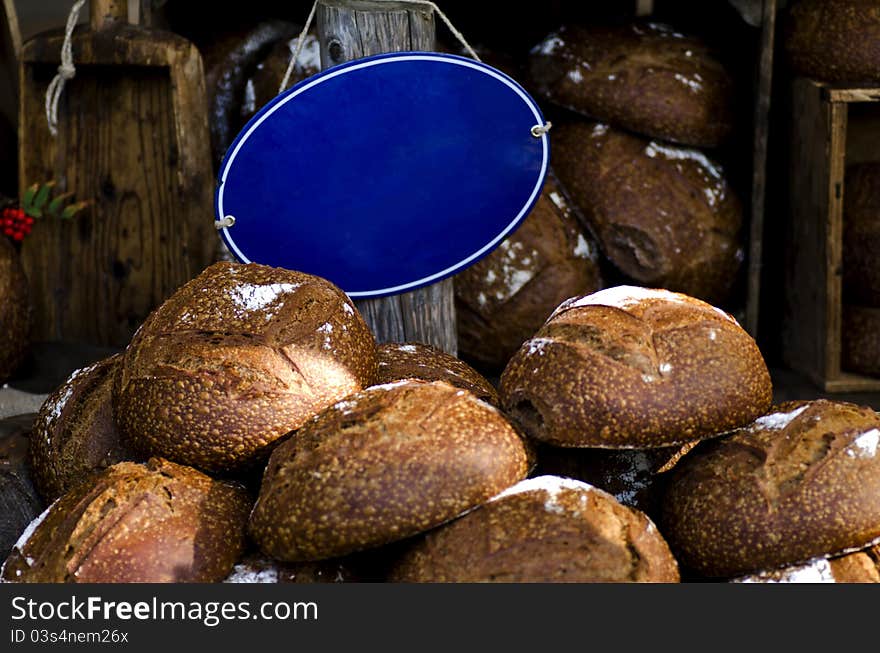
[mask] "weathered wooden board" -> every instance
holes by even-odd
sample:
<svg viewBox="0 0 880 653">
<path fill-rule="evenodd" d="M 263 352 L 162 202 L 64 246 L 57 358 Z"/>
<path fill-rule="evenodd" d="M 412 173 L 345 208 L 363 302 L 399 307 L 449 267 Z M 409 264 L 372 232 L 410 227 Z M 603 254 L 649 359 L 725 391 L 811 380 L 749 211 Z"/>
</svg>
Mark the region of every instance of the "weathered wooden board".
<svg viewBox="0 0 880 653">
<path fill-rule="evenodd" d="M 435 31 L 433 11 L 427 6 L 405 2 L 374 0 L 369 1 L 319 0 L 316 15 L 318 35 L 321 45 L 322 69 L 361 57 L 390 52 L 414 50 L 431 51 L 435 50 Z M 457 353 L 453 280 L 449 278 L 438 283 L 409 293 L 377 299 L 358 300 L 356 304 L 379 341 L 384 342 L 418 341 L 434 345 L 453 355 Z"/>
<path fill-rule="evenodd" d="M 94 206 L 71 223 L 41 219 L 25 242 L 22 254 L 35 302 L 35 337 L 39 340 L 69 340 L 122 347 L 151 310 L 213 260 L 215 239 L 212 227 L 212 178 L 203 69 L 200 56 L 194 45 L 175 35 L 124 24 L 125 8 L 107 0 L 93 3 L 92 28 L 78 30 L 72 42 L 76 76 L 66 84 L 61 98 L 57 139 L 49 134 L 44 107 L 46 89 L 58 66 L 63 34 L 44 34 L 24 44 L 21 70 L 20 127 L 20 190 L 34 183 L 56 180 L 60 189 L 75 192 L 77 200 L 93 199 Z"/>
</svg>

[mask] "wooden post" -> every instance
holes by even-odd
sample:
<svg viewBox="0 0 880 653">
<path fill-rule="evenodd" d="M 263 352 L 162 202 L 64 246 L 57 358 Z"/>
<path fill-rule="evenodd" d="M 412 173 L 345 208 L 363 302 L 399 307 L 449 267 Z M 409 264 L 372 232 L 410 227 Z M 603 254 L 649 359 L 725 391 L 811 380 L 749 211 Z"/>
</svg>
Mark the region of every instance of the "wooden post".
<svg viewBox="0 0 880 653">
<path fill-rule="evenodd" d="M 357 58 L 389 52 L 417 50 L 432 52 L 435 48 L 435 29 L 433 11 L 430 7 L 405 1 L 389 0 L 319 0 L 316 14 L 322 69 Z M 436 284 L 407 293 L 389 297 L 356 301 L 358 308 L 380 342 L 417 341 L 433 345 L 453 355 L 457 355 L 457 343 L 453 283 L 449 278 Z M 356 116 L 357 107 L 351 107 Z"/>
</svg>

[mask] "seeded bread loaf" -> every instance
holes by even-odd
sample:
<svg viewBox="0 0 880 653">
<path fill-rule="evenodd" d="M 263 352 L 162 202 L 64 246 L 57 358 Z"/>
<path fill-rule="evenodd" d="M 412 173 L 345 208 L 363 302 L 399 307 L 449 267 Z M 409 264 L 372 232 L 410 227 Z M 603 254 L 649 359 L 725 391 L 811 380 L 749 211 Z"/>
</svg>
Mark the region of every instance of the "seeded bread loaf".
<svg viewBox="0 0 880 653">
<path fill-rule="evenodd" d="M 24 360 L 29 345 L 30 313 L 30 303 L 28 282 L 17 251 L 5 236 L 0 233 L 0 385 L 10 378 Z"/>
<path fill-rule="evenodd" d="M 29 523 L 39 515 L 44 506 L 32 479 L 28 457 L 30 430 L 35 414 L 26 414 L 0 420 L 0 560 L 5 559 L 18 539 Z"/>
<path fill-rule="evenodd" d="M 315 560 L 340 556 L 404 539 L 453 519 L 526 476 L 528 455 L 518 434 L 502 414 L 472 394 L 441 381 L 425 382 L 410 380 L 369 388 L 332 406 L 280 445 L 272 454 L 249 525 L 249 533 L 263 553 L 275 559 L 289 561 Z"/>
<path fill-rule="evenodd" d="M 880 575 L 877 562 L 869 553 L 859 551 L 834 558 L 817 558 L 801 565 L 744 576 L 731 581 L 738 583 L 792 584 L 799 583 L 880 583 Z"/>
<path fill-rule="evenodd" d="M 554 168 L 559 179 L 590 229 L 596 236 L 604 254 L 615 267 L 638 284 L 682 292 L 713 303 L 723 303 L 728 297 L 744 258 L 741 240 L 742 209 L 721 168 L 701 152 L 652 141 L 599 124 L 571 122 L 554 126 Z"/>
<path fill-rule="evenodd" d="M 585 483 L 554 476 L 542 476 L 520 482 L 461 518 L 429 533 L 404 554 L 389 576 L 394 582 L 679 582 L 677 564 L 662 536 L 644 514 L 620 504 L 610 495 Z"/>
<path fill-rule="evenodd" d="M 541 195 L 532 211 L 520 227 L 489 255 L 457 275 L 455 279 L 456 313 L 460 355 L 480 366 L 493 370 L 500 370 L 522 343 L 537 330 L 559 303 L 570 297 L 596 291 L 602 284 L 598 260 L 598 249 L 591 236 L 579 226 L 562 191 L 552 177 L 548 177 Z"/>
<path fill-rule="evenodd" d="M 76 486 L 50 506 L 22 535 L 0 572 L 0 579 L 10 582 L 78 582 L 82 583 L 121 582 L 217 582 L 226 577 L 243 549 L 244 531 L 251 500 L 241 487 L 216 481 L 196 470 L 159 459 L 152 459 L 144 465 L 122 461 Z"/>
<path fill-rule="evenodd" d="M 647 136 L 694 146 L 713 147 L 720 145 L 730 135 L 733 125 L 733 81 L 716 55 L 699 39 L 681 34 L 669 27 L 654 22 L 614 27 L 567 25 L 550 34 L 531 51 L 529 63 L 529 83 L 537 95 L 587 116 Z"/>
<path fill-rule="evenodd" d="M 876 254 L 880 248 L 880 163 L 868 163 L 849 166 L 846 171 L 844 192 L 843 235 L 843 292 L 847 302 L 867 307 L 880 307 L 880 263 Z"/>
<path fill-rule="evenodd" d="M 330 583 L 357 582 L 358 578 L 342 560 L 329 560 L 314 562 L 290 563 L 279 562 L 257 554 L 250 554 L 234 565 L 233 570 L 223 582 L 227 583 L 248 584 L 297 583 Z"/>
<path fill-rule="evenodd" d="M 46 501 L 51 502 L 88 476 L 118 462 L 136 459 L 136 455 L 121 442 L 115 421 L 112 402 L 112 390 L 115 378 L 121 368 L 122 355 L 114 355 L 93 365 L 76 371 L 48 397 L 41 407 L 33 426 L 30 442 L 30 457 L 34 478 L 41 494 Z"/>
<path fill-rule="evenodd" d="M 871 408 L 824 400 L 784 403 L 743 430 L 709 445 L 677 466 L 664 499 L 662 529 L 681 564 L 709 577 L 728 577 L 799 564 L 811 559 L 863 548 L 880 538 L 880 417 Z"/>
<path fill-rule="evenodd" d="M 115 397 L 117 423 L 128 444 L 149 455 L 158 455 L 208 471 L 221 472 L 252 465 L 264 459 L 274 440 L 299 427 L 324 408 L 371 383 L 376 373 L 376 350 L 373 336 L 347 296 L 330 282 L 312 275 L 254 264 L 220 263 L 214 264 L 175 293 L 149 316 L 126 349 Z"/>
<path fill-rule="evenodd" d="M 480 399 L 497 406 L 499 402 L 497 392 L 491 383 L 470 366 L 457 358 L 431 345 L 412 342 L 414 343 L 388 343 L 378 345 L 378 372 L 374 384 L 379 385 L 410 378 L 430 381 L 441 380 L 459 388 L 468 390 Z"/>
<path fill-rule="evenodd" d="M 703 302 L 676 292 L 621 286 L 564 302 L 544 325 L 513 357 L 501 376 L 499 392 L 504 409 L 521 423 L 528 435 L 537 440 L 562 447 L 629 448 L 641 449 L 681 445 L 747 425 L 770 406 L 772 390 L 768 369 L 755 342 L 730 315 Z"/>
<path fill-rule="evenodd" d="M 875 0 L 800 0 L 789 8 L 785 22 L 784 46 L 793 70 L 800 75 L 834 83 L 872 83 L 880 81 L 880 7 Z"/>
</svg>

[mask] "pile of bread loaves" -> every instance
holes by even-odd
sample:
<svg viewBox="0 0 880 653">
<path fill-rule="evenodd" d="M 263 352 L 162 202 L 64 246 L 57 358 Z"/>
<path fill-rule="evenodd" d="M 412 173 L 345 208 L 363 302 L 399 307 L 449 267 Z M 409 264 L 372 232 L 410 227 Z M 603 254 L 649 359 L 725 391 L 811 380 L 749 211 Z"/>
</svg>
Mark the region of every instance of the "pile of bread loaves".
<svg viewBox="0 0 880 653">
<path fill-rule="evenodd" d="M 567 299 L 509 360 L 496 388 L 472 368 L 448 354 L 418 343 L 378 345 L 346 294 L 325 280 L 291 270 L 220 262 L 182 287 L 147 318 L 123 353 L 76 372 L 45 401 L 30 434 L 29 467 L 39 494 L 48 507 L 21 532 L 0 572 L 5 582 L 317 582 L 350 581 L 441 582 L 675 582 L 696 579 L 768 579 L 879 580 L 876 543 L 880 536 L 880 419 L 872 410 L 823 400 L 771 407 L 771 379 L 757 345 L 729 314 L 679 292 L 621 286 Z"/>
</svg>

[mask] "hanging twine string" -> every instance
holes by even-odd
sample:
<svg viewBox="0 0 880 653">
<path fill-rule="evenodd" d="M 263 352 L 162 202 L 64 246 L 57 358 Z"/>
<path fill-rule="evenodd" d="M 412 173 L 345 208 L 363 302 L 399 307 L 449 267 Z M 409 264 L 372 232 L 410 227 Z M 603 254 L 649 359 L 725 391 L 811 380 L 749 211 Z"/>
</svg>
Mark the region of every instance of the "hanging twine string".
<svg viewBox="0 0 880 653">
<path fill-rule="evenodd" d="M 57 136 L 58 112 L 59 101 L 66 81 L 74 77 L 76 71 L 73 63 L 72 48 L 72 35 L 78 20 L 80 11 L 87 0 L 77 0 L 72 7 L 66 24 L 65 35 L 61 51 L 61 61 L 57 73 L 48 86 L 45 105 L 47 119 L 49 130 L 53 137 Z"/>
<path fill-rule="evenodd" d="M 296 46 L 292 54 L 284 76 L 278 91 L 279 94 L 286 90 L 296 63 L 304 45 L 305 39 L 314 17 L 317 6 L 317 0 L 316 0 L 311 9 L 302 31 L 297 40 Z M 429 7 L 441 18 L 455 38 L 460 42 L 471 57 L 477 61 L 481 61 L 478 55 L 466 40 L 461 32 L 457 30 L 450 20 L 435 3 L 429 0 L 406 0 L 410 4 L 422 5 Z"/>
</svg>

